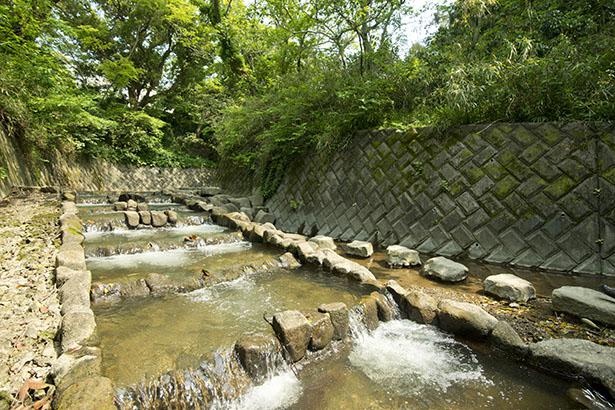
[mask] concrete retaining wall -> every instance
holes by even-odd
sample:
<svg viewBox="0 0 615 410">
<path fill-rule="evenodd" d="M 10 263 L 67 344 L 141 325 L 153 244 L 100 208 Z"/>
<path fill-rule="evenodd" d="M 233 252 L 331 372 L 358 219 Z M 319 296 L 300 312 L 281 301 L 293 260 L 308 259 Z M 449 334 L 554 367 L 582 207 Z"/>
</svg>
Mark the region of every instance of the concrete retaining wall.
<svg viewBox="0 0 615 410">
<path fill-rule="evenodd" d="M 399 243 L 426 253 L 451 256 L 463 254 L 490 262 L 557 270 L 615 275 L 615 132 L 612 125 L 539 123 L 535 124 L 498 124 L 491 126 L 465 126 L 441 135 L 428 129 L 408 132 L 389 130 L 360 133 L 349 148 L 331 158 L 309 157 L 288 173 L 280 188 L 267 204 L 277 218 L 276 226 L 287 231 L 329 235 L 344 240 L 356 239 L 370 240 L 382 245 Z"/>
</svg>

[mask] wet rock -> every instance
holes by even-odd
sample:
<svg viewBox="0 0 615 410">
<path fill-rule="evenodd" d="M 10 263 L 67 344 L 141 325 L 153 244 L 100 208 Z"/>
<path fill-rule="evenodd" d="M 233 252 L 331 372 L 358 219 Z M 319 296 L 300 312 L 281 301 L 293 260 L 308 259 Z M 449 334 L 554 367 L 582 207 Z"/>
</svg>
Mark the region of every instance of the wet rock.
<svg viewBox="0 0 615 410">
<path fill-rule="evenodd" d="M 346 254 L 359 257 L 365 258 L 370 257 L 373 253 L 373 247 L 370 242 L 362 241 L 356 241 L 356 240 L 349 243 L 343 244 L 341 246 L 342 249 Z"/>
<path fill-rule="evenodd" d="M 151 217 L 151 213 L 148 211 L 140 211 L 138 212 L 140 223 L 144 225 L 151 225 L 152 220 Z"/>
<path fill-rule="evenodd" d="M 317 235 L 309 239 L 309 241 L 314 243 L 317 244 L 320 249 L 325 249 L 336 250 L 337 247 L 333 239 L 333 238 L 326 236 L 321 235 Z"/>
<path fill-rule="evenodd" d="M 141 202 L 137 204 L 137 206 L 136 210 L 139 212 L 149 211 L 149 205 L 145 202 Z"/>
<path fill-rule="evenodd" d="M 170 224 L 175 225 L 178 221 L 178 213 L 172 210 L 167 210 L 163 212 L 167 215 L 167 222 Z"/>
<path fill-rule="evenodd" d="M 304 356 L 310 340 L 311 332 L 311 328 L 307 319 L 298 311 L 285 311 L 277 313 L 273 316 L 273 328 L 278 338 L 281 342 L 289 356 L 290 360 L 294 362 L 301 360 Z"/>
<path fill-rule="evenodd" d="M 116 211 L 126 211 L 128 207 L 127 204 L 128 203 L 123 201 L 119 201 L 114 203 L 113 208 Z"/>
<path fill-rule="evenodd" d="M 51 370 L 51 374 L 59 394 L 72 384 L 89 377 L 97 376 L 101 374 L 101 352 L 99 348 L 91 347 L 85 347 L 78 350 L 60 355 L 53 365 Z"/>
<path fill-rule="evenodd" d="M 328 346 L 332 339 L 334 334 L 334 328 L 332 322 L 328 313 L 316 312 L 306 312 L 305 316 L 310 324 L 311 328 L 311 335 L 309 345 L 310 350 L 316 351 L 321 350 Z"/>
<path fill-rule="evenodd" d="M 284 254 L 279 257 L 280 265 L 282 268 L 289 269 L 295 269 L 300 267 L 302 265 L 295 258 L 292 253 L 289 252 Z"/>
<path fill-rule="evenodd" d="M 60 250 L 56 256 L 56 267 L 64 267 L 69 268 L 75 270 L 86 270 L 85 256 L 82 248 L 76 247 L 78 248 L 66 250 Z"/>
<path fill-rule="evenodd" d="M 417 289 L 409 289 L 403 298 L 403 301 L 400 309 L 404 311 L 409 320 L 425 324 L 433 324 L 436 320 L 438 309 L 438 302 L 432 297 Z"/>
<path fill-rule="evenodd" d="M 555 311 L 568 313 L 581 318 L 586 318 L 600 322 L 611 326 L 615 326 L 615 299 L 601 292 L 586 288 L 574 286 L 565 286 L 555 289 L 552 293 L 552 306 Z"/>
<path fill-rule="evenodd" d="M 474 338 L 483 338 L 488 336 L 492 331 L 498 322 L 497 319 L 478 306 L 470 303 L 444 299 L 438 303 L 438 322 L 441 328 L 447 331 L 463 337 Z"/>
<path fill-rule="evenodd" d="M 222 192 L 221 188 L 217 187 L 203 187 L 199 193 L 200 196 L 205 197 L 210 197 L 221 194 Z"/>
<path fill-rule="evenodd" d="M 115 393 L 113 385 L 110 379 L 103 377 L 90 377 L 79 381 L 73 384 L 60 394 L 54 402 L 54 408 L 58 410 L 92 409 L 101 410 L 116 410 L 114 399 Z"/>
<path fill-rule="evenodd" d="M 426 262 L 422 271 L 423 275 L 429 278 L 434 278 L 446 282 L 457 282 L 465 280 L 468 275 L 468 268 L 461 264 L 448 259 L 444 257 L 436 257 L 430 259 Z"/>
<path fill-rule="evenodd" d="M 120 288 L 120 295 L 125 298 L 140 297 L 144 297 L 150 295 L 150 290 L 145 279 L 138 279 L 138 280 L 127 282 L 122 284 Z"/>
<path fill-rule="evenodd" d="M 268 375 L 268 371 L 273 369 L 278 360 L 280 353 L 280 346 L 277 340 L 271 335 L 256 334 L 252 335 L 246 335 L 239 339 L 234 346 L 234 350 L 238 357 L 240 362 L 248 375 L 257 382 L 261 381 Z"/>
<path fill-rule="evenodd" d="M 140 222 L 140 215 L 138 212 L 134 211 L 125 211 L 124 214 L 126 224 L 128 228 L 132 229 L 137 228 Z"/>
<path fill-rule="evenodd" d="M 386 263 L 391 267 L 403 267 L 416 266 L 421 265 L 421 260 L 418 252 L 416 251 L 400 245 L 392 245 L 387 248 L 386 253 Z"/>
<path fill-rule="evenodd" d="M 377 312 L 379 320 L 383 322 L 387 322 L 395 319 L 395 313 L 391 305 L 385 295 L 378 292 L 372 292 L 371 296 L 375 298 L 377 307 Z"/>
<path fill-rule="evenodd" d="M 268 222 L 274 224 L 276 219 L 274 215 L 269 213 L 262 210 L 261 210 L 257 212 L 255 216 L 254 221 L 258 223 L 266 223 Z"/>
<path fill-rule="evenodd" d="M 341 302 L 335 303 L 323 304 L 318 307 L 319 311 L 323 313 L 328 313 L 334 329 L 333 338 L 335 340 L 343 340 L 348 333 L 349 325 L 349 318 L 347 306 Z"/>
<path fill-rule="evenodd" d="M 95 304 L 103 302 L 110 302 L 119 301 L 121 296 L 121 285 L 114 283 L 93 283 L 90 290 L 90 298 L 91 302 Z"/>
<path fill-rule="evenodd" d="M 127 206 L 127 210 L 130 211 L 137 211 L 138 203 L 135 201 L 131 199 L 130 199 L 126 202 Z"/>
<path fill-rule="evenodd" d="M 608 389 L 611 396 L 615 398 L 615 348 L 600 345 L 586 340 L 576 339 L 550 339 L 529 345 L 531 355 L 530 360 L 533 364 L 556 373 L 565 375 L 569 377 L 581 376 L 592 382 L 598 382 Z"/>
<path fill-rule="evenodd" d="M 61 343 L 62 351 L 65 352 L 84 346 L 91 346 L 96 344 L 98 340 L 96 333 L 96 324 L 93 312 L 89 309 L 84 309 L 79 311 L 75 310 L 68 313 L 63 317 L 61 331 Z"/>
<path fill-rule="evenodd" d="M 168 217 L 167 216 L 164 212 L 158 211 L 151 211 L 152 225 L 154 227 L 162 227 L 166 225 Z"/>
<path fill-rule="evenodd" d="M 146 201 L 145 197 L 139 194 L 133 193 L 123 193 L 119 195 L 118 201 L 123 202 L 127 202 L 131 200 L 138 202 L 146 202 Z"/>
<path fill-rule="evenodd" d="M 483 283 L 485 292 L 496 296 L 500 298 L 515 302 L 525 302 L 536 297 L 536 291 L 532 284 L 528 281 L 512 274 L 498 274 L 496 275 L 492 275 L 486 278 Z"/>
<path fill-rule="evenodd" d="M 359 306 L 363 314 L 362 320 L 369 331 L 373 330 L 377 328 L 379 324 L 378 311 L 377 303 L 376 298 L 370 295 L 361 299 Z"/>
<path fill-rule="evenodd" d="M 517 355 L 520 357 L 525 355 L 528 351 L 528 347 L 527 345 L 509 323 L 501 320 L 494 327 L 492 332 L 489 336 L 489 341 L 499 348 L 510 353 Z"/>
</svg>

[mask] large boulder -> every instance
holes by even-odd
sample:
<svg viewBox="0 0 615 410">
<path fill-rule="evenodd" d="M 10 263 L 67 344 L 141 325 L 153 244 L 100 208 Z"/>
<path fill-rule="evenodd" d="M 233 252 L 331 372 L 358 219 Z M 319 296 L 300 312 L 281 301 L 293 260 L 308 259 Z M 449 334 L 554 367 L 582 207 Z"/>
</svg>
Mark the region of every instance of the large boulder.
<svg viewBox="0 0 615 410">
<path fill-rule="evenodd" d="M 333 239 L 333 238 L 326 236 L 321 235 L 317 235 L 309 239 L 309 241 L 315 243 L 321 249 L 326 249 L 335 250 L 337 247 Z"/>
<path fill-rule="evenodd" d="M 289 358 L 292 362 L 296 362 L 302 359 L 306 352 L 311 336 L 311 327 L 308 321 L 302 313 L 298 311 L 293 310 L 276 313 L 273 317 L 273 321 L 272 326 L 278 338 L 281 342 L 289 356 Z"/>
<path fill-rule="evenodd" d="M 440 301 L 438 305 L 438 322 L 440 326 L 444 330 L 463 337 L 476 338 L 485 338 L 491 333 L 499 321 L 480 307 L 474 304 L 445 299 Z"/>
<path fill-rule="evenodd" d="M 358 241 L 356 240 L 349 243 L 341 244 L 342 249 L 346 254 L 359 257 L 365 258 L 370 257 L 373 253 L 373 247 L 370 242 L 362 241 Z"/>
<path fill-rule="evenodd" d="M 140 222 L 140 216 L 138 212 L 134 211 L 125 211 L 124 214 L 125 220 L 127 227 L 132 229 L 137 228 Z"/>
<path fill-rule="evenodd" d="M 280 353 L 280 346 L 277 340 L 272 335 L 254 334 L 242 336 L 236 343 L 234 349 L 238 357 L 240 362 L 248 375 L 256 381 L 262 381 L 268 374 L 268 370 L 274 368 Z"/>
<path fill-rule="evenodd" d="M 437 308 L 438 303 L 433 297 L 417 289 L 409 289 L 403 298 L 402 309 L 408 318 L 409 319 L 418 323 L 429 324 L 433 324 L 437 316 L 438 306 Z"/>
<path fill-rule="evenodd" d="M 311 335 L 309 344 L 309 348 L 314 351 L 321 350 L 328 346 L 333 338 L 334 332 L 334 328 L 330 317 L 328 313 L 318 312 L 306 312 L 305 316 L 311 327 Z"/>
<path fill-rule="evenodd" d="M 422 265 L 418 251 L 399 245 L 392 245 L 387 248 L 386 253 L 386 263 L 391 267 L 406 267 Z"/>
<path fill-rule="evenodd" d="M 145 211 L 149 211 L 149 207 L 148 203 L 144 202 L 142 202 L 137 204 L 137 211 L 140 212 Z"/>
<path fill-rule="evenodd" d="M 152 226 L 157 227 L 162 227 L 166 225 L 168 220 L 167 216 L 164 212 L 160 211 L 151 211 L 151 222 Z"/>
<path fill-rule="evenodd" d="M 267 222 L 274 224 L 276 219 L 274 215 L 263 210 L 259 210 L 256 214 L 254 218 L 254 221 L 258 223 L 269 223 Z"/>
<path fill-rule="evenodd" d="M 497 347 L 504 351 L 517 355 L 519 357 L 525 356 L 527 354 L 528 348 L 527 344 L 522 340 L 518 333 L 514 330 L 510 324 L 502 320 L 500 320 L 495 326 L 489 336 L 489 341 Z"/>
<path fill-rule="evenodd" d="M 615 299 L 601 292 L 586 288 L 574 286 L 564 286 L 556 289 L 552 293 L 552 306 L 555 311 L 564 312 L 583 318 L 594 320 L 611 326 L 615 326 Z"/>
<path fill-rule="evenodd" d="M 323 304 L 318 307 L 319 312 L 328 313 L 332 323 L 334 329 L 333 338 L 335 340 L 341 340 L 345 338 L 348 332 L 349 326 L 349 316 L 347 306 L 341 302 L 335 303 Z"/>
<path fill-rule="evenodd" d="M 536 297 L 536 291 L 532 284 L 528 281 L 512 274 L 498 274 L 496 275 L 492 275 L 486 278 L 483 283 L 485 292 L 510 301 L 519 302 L 525 302 Z"/>
<path fill-rule="evenodd" d="M 567 339 L 550 339 L 529 345 L 532 363 L 548 370 L 561 374 L 574 377 L 581 376 L 592 382 L 598 382 L 608 389 L 611 395 L 615 398 L 615 348 L 600 345 L 586 340 L 565 338 Z"/>
<path fill-rule="evenodd" d="M 395 319 L 396 313 L 392 305 L 384 294 L 377 292 L 372 292 L 371 295 L 376 301 L 378 319 L 383 322 L 387 322 Z"/>
<path fill-rule="evenodd" d="M 371 271 L 365 267 L 355 262 L 343 258 L 341 258 L 345 260 L 339 262 L 334 265 L 331 270 L 335 273 L 345 275 L 357 281 L 364 283 L 364 282 L 375 281 L 375 277 Z"/>
<path fill-rule="evenodd" d="M 81 281 L 91 283 L 91 272 L 86 270 L 75 270 L 62 266 L 56 268 L 56 286 L 60 287 L 66 282 L 74 278 L 77 278 Z"/>
<path fill-rule="evenodd" d="M 435 257 L 430 259 L 426 262 L 422 271 L 423 275 L 429 278 L 433 278 L 445 282 L 457 282 L 465 280 L 468 275 L 468 268 L 461 264 L 448 259 L 444 257 Z"/>
</svg>

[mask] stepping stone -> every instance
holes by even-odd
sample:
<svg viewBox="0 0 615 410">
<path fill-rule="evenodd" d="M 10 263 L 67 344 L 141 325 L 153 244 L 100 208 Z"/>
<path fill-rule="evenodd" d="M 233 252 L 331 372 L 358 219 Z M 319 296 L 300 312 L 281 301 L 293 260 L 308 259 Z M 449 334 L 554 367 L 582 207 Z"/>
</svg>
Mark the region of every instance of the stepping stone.
<svg viewBox="0 0 615 410">
<path fill-rule="evenodd" d="M 496 296 L 500 298 L 515 302 L 525 302 L 536 297 L 536 291 L 532 284 L 528 281 L 512 274 L 498 274 L 496 275 L 492 275 L 486 278 L 483 283 L 485 292 Z"/>
<path fill-rule="evenodd" d="M 370 242 L 362 241 L 356 241 L 356 240 L 349 243 L 343 244 L 341 246 L 345 253 L 349 255 L 361 257 L 365 258 L 370 257 L 373 253 L 373 247 Z"/>
<path fill-rule="evenodd" d="M 615 326 L 615 299 L 601 292 L 592 289 L 574 286 L 564 286 L 556 289 L 552 293 L 552 306 L 555 311 L 564 312 L 583 318 L 594 320 L 611 326 Z"/>
<path fill-rule="evenodd" d="M 448 259 L 444 257 L 436 257 L 428 260 L 425 264 L 422 273 L 424 277 L 433 278 L 446 282 L 459 282 L 465 280 L 468 275 L 468 268 L 461 264 Z"/>
<path fill-rule="evenodd" d="M 418 252 L 416 251 L 400 245 L 392 245 L 387 248 L 386 253 L 386 260 L 387 264 L 391 267 L 403 267 L 416 266 L 421 265 L 420 257 Z"/>
</svg>

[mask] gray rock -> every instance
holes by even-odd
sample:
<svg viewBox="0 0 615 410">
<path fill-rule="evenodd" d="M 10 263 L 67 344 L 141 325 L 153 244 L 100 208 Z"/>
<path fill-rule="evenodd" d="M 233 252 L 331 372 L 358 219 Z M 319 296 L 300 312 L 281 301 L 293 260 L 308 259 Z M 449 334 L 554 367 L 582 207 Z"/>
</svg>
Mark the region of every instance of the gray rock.
<svg viewBox="0 0 615 410">
<path fill-rule="evenodd" d="M 343 261 L 338 262 L 330 269 L 335 273 L 342 274 L 362 283 L 376 280 L 374 276 L 371 271 L 363 266 L 355 262 L 343 258 L 342 257 Z"/>
<path fill-rule="evenodd" d="M 416 323 L 430 324 L 434 323 L 436 319 L 438 310 L 438 303 L 433 297 L 416 289 L 409 289 L 403 297 L 402 303 L 400 309 L 405 313 L 409 320 L 415 321 Z"/>
<path fill-rule="evenodd" d="M 150 294 L 150 290 L 145 279 L 138 279 L 138 280 L 126 282 L 121 284 L 120 291 L 120 295 L 125 298 L 140 297 L 148 296 Z"/>
<path fill-rule="evenodd" d="M 91 277 L 83 275 L 81 276 L 75 276 L 67 281 L 59 288 L 58 293 L 61 304 L 61 313 L 64 315 L 69 312 L 82 310 L 90 307 L 90 297 Z"/>
<path fill-rule="evenodd" d="M 151 225 L 152 220 L 151 215 L 152 214 L 148 211 L 139 211 L 138 213 L 139 215 L 140 223 L 144 225 Z"/>
<path fill-rule="evenodd" d="M 301 266 L 301 262 L 300 264 L 295 258 L 292 253 L 288 252 L 279 257 L 280 265 L 282 268 L 291 269 L 295 269 Z"/>
<path fill-rule="evenodd" d="M 502 350 L 515 354 L 521 357 L 527 354 L 528 350 L 528 346 L 521 338 L 517 332 L 513 329 L 511 325 L 501 319 L 494 327 L 492 332 L 489 336 L 489 341 Z"/>
<path fill-rule="evenodd" d="M 311 327 L 308 321 L 300 311 L 285 311 L 277 313 L 273 316 L 273 321 L 272 326 L 278 338 L 281 342 L 289 356 L 290 360 L 294 362 L 301 360 L 305 355 L 311 336 Z"/>
<path fill-rule="evenodd" d="M 65 201 L 63 202 L 62 203 L 62 213 L 65 214 L 78 214 L 78 209 L 74 201 Z"/>
<path fill-rule="evenodd" d="M 274 367 L 280 357 L 280 346 L 277 340 L 272 335 L 254 334 L 242 336 L 236 343 L 234 349 L 238 357 L 240 362 L 248 375 L 256 381 L 262 381 L 268 374 L 268 370 Z"/>
<path fill-rule="evenodd" d="M 300 261 L 307 262 L 308 258 L 312 255 L 318 250 L 318 246 L 314 243 L 306 241 L 297 241 L 291 248 L 295 253 Z"/>
<path fill-rule="evenodd" d="M 254 212 L 252 208 L 248 207 L 240 207 L 240 212 L 246 215 L 249 219 L 250 220 L 252 220 L 254 216 Z"/>
<path fill-rule="evenodd" d="M 137 211 L 138 204 L 135 200 L 131 199 L 130 199 L 126 202 L 127 206 L 127 210 L 130 211 Z"/>
<path fill-rule="evenodd" d="M 96 333 L 96 324 L 94 314 L 91 309 L 83 309 L 79 311 L 75 310 L 64 315 L 61 327 L 61 341 L 62 353 L 85 346 L 94 346 L 98 341 Z"/>
<path fill-rule="evenodd" d="M 229 198 L 230 203 L 234 204 L 237 208 L 241 209 L 242 207 L 247 208 L 251 208 L 252 206 L 250 199 L 245 197 L 240 197 L 242 198 Z"/>
<path fill-rule="evenodd" d="M 581 376 L 592 382 L 598 382 L 608 389 L 611 395 L 615 397 L 615 348 L 600 345 L 586 340 L 576 339 L 550 339 L 541 342 L 530 344 L 531 362 L 545 369 L 570 377 Z"/>
<path fill-rule="evenodd" d="M 335 340 L 343 340 L 346 336 L 348 332 L 349 326 L 349 316 L 347 306 L 341 302 L 335 303 L 323 304 L 318 307 L 319 312 L 328 313 L 330 317 L 334 329 L 333 338 Z"/>
<path fill-rule="evenodd" d="M 463 337 L 476 338 L 485 338 L 491 333 L 498 322 L 498 320 L 480 307 L 470 303 L 444 299 L 438 303 L 438 322 L 441 328 L 447 331 Z"/>
<path fill-rule="evenodd" d="M 90 271 L 82 270 L 75 270 L 62 266 L 57 268 L 56 269 L 56 286 L 60 287 L 67 281 L 73 278 L 78 277 L 80 281 L 91 282 L 91 275 Z"/>
<path fill-rule="evenodd" d="M 317 244 L 320 249 L 325 249 L 336 250 L 337 247 L 333 239 L 333 238 L 326 236 L 321 235 L 317 235 L 309 239 L 309 241 L 314 243 Z"/>
<path fill-rule="evenodd" d="M 586 318 L 600 322 L 610 326 L 615 326 L 615 299 L 601 292 L 586 288 L 574 286 L 564 286 L 556 289 L 552 293 L 552 306 L 555 311 L 564 312 L 577 316 L 581 318 Z"/>
<path fill-rule="evenodd" d="M 225 209 L 228 212 L 238 212 L 240 211 L 240 207 L 239 207 L 234 204 L 229 202 L 222 205 L 221 204 L 221 208 Z"/>
<path fill-rule="evenodd" d="M 199 193 L 200 196 L 205 197 L 210 197 L 221 194 L 222 192 L 221 188 L 217 187 L 203 187 Z"/>
<path fill-rule="evenodd" d="M 121 294 L 121 285 L 116 283 L 93 283 L 90 290 L 90 298 L 92 303 L 95 304 L 103 302 L 116 302 L 120 300 Z"/>
<path fill-rule="evenodd" d="M 127 209 L 127 203 L 123 201 L 119 201 L 114 203 L 113 208 L 116 211 L 126 211 Z"/>
<path fill-rule="evenodd" d="M 56 256 L 56 267 L 64 267 L 75 270 L 86 270 L 85 255 L 82 247 L 77 247 L 77 248 L 65 250 L 60 250 Z"/>
<path fill-rule="evenodd" d="M 140 222 L 140 216 L 138 212 L 134 211 L 125 211 L 124 214 L 125 220 L 127 227 L 132 229 L 137 228 Z"/>
<path fill-rule="evenodd" d="M 386 260 L 387 264 L 391 267 L 403 267 L 416 266 L 421 265 L 420 257 L 418 252 L 416 251 L 400 245 L 392 245 L 387 248 L 386 253 Z"/>
<path fill-rule="evenodd" d="M 60 355 L 53 365 L 51 370 L 51 374 L 57 389 L 61 393 L 69 386 L 80 380 L 90 377 L 100 375 L 101 371 L 101 352 L 99 348 L 91 347 L 86 347 L 69 353 L 64 353 Z"/>
<path fill-rule="evenodd" d="M 166 225 L 167 223 L 168 218 L 166 214 L 164 212 L 160 211 L 151 211 L 151 219 L 152 219 L 151 223 L 153 227 L 162 227 Z"/>
<path fill-rule="evenodd" d="M 359 257 L 365 258 L 370 257 L 373 253 L 373 247 L 370 242 L 362 241 L 356 241 L 356 240 L 349 243 L 343 244 L 341 245 L 342 249 L 346 254 Z"/>
<path fill-rule="evenodd" d="M 172 210 L 167 210 L 163 212 L 167 215 L 167 222 L 170 224 L 175 225 L 178 221 L 178 213 Z"/>
<path fill-rule="evenodd" d="M 256 214 L 254 218 L 254 221 L 258 223 L 266 223 L 268 222 L 274 224 L 276 219 L 274 215 L 264 211 L 265 210 L 259 210 Z"/>
<path fill-rule="evenodd" d="M 457 282 L 465 280 L 468 275 L 468 268 L 461 264 L 448 259 L 444 257 L 436 257 L 430 259 L 426 262 L 422 271 L 423 275 L 429 278 L 434 278 L 446 282 Z"/>
<path fill-rule="evenodd" d="M 485 292 L 510 301 L 519 302 L 525 302 L 536 297 L 536 291 L 532 284 L 528 281 L 512 274 L 498 274 L 496 275 L 492 275 L 486 278 L 483 283 Z"/>
<path fill-rule="evenodd" d="M 305 316 L 311 327 L 311 335 L 309 344 L 309 348 L 314 351 L 321 350 L 328 346 L 332 339 L 334 334 L 334 328 L 330 318 L 329 314 L 320 312 L 306 312 Z"/>
</svg>

